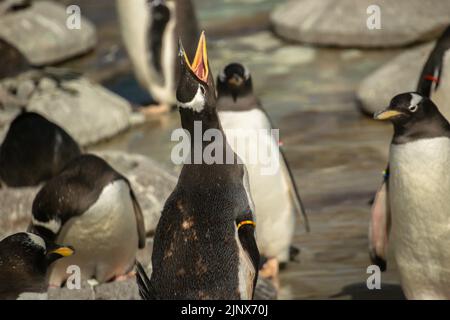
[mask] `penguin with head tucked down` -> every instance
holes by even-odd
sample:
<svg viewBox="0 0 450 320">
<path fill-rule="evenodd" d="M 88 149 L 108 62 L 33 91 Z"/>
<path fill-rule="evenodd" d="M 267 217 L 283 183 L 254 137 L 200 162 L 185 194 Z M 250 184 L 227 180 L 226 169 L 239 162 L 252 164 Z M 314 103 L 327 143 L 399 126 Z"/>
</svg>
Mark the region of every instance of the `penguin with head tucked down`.
<svg viewBox="0 0 450 320">
<path fill-rule="evenodd" d="M 54 244 L 46 244 L 42 238 L 34 234 L 28 233 L 18 233 L 7 237 L 0 241 L 0 300 L 11 299 L 17 299 L 23 292 L 32 292 L 41 293 L 47 291 L 47 286 L 46 277 L 49 266 L 56 261 L 62 258 L 71 256 L 74 252 L 73 248 L 61 246 Z"/>
<path fill-rule="evenodd" d="M 96 156 L 87 154 L 79 157 L 70 162 L 60 174 L 47 182 L 34 199 L 32 210 L 32 222 L 29 230 L 40 235 L 47 242 L 65 243 L 74 247 L 78 251 L 73 256 L 57 262 L 52 268 L 49 280 L 50 285 L 58 287 L 62 285 L 69 276 L 66 271 L 68 266 L 73 265 L 80 267 L 82 279 L 87 280 L 94 278 L 100 283 L 124 277 L 133 268 L 137 251 L 145 246 L 145 232 L 143 216 L 138 202 L 128 180 L 114 169 L 104 160 Z"/>
<path fill-rule="evenodd" d="M 450 178 L 448 169 L 450 165 L 450 125 L 432 101 L 416 92 L 411 92 L 398 95 L 393 98 L 388 108 L 375 114 L 375 119 L 392 121 L 394 128 L 394 135 L 391 143 L 389 161 L 389 179 L 385 189 L 381 191 L 373 209 L 370 235 L 372 256 L 375 261 L 380 261 L 385 264 L 386 251 L 388 239 L 393 251 L 405 296 L 410 299 L 450 299 L 450 271 L 448 267 L 450 260 L 450 250 L 448 246 L 450 231 L 450 216 L 448 212 L 450 205 Z"/>
<path fill-rule="evenodd" d="M 182 40 L 186 48 L 188 56 L 192 57 L 195 53 L 196 43 L 199 33 L 195 10 L 191 0 L 116 0 L 117 7 L 123 41 L 132 64 L 137 80 L 143 88 L 149 91 L 155 101 L 159 102 L 159 108 L 146 108 L 145 111 L 150 113 L 167 110 L 169 106 L 176 105 L 175 93 L 179 74 L 179 65 L 177 61 L 178 44 L 178 37 Z"/>
<path fill-rule="evenodd" d="M 217 108 L 220 120 L 229 142 L 233 141 L 238 143 L 232 144 L 233 149 L 245 163 L 249 174 L 250 187 L 252 192 L 258 223 L 257 227 L 258 245 L 261 255 L 266 257 L 267 261 L 261 272 L 261 275 L 271 278 L 278 284 L 278 264 L 288 262 L 290 257 L 290 249 L 295 227 L 296 215 L 303 219 L 306 229 L 309 230 L 308 221 L 299 194 L 297 187 L 283 153 L 271 131 L 273 127 L 269 118 L 253 91 L 252 78 L 248 68 L 238 63 L 230 63 L 220 73 L 217 80 L 217 89 L 218 97 Z M 272 172 L 265 172 L 264 168 L 267 167 L 267 163 L 263 163 L 262 159 L 250 160 L 255 154 L 248 151 L 248 146 L 254 146 L 261 150 L 270 150 L 273 162 L 279 163 L 278 168 Z M 259 134 L 265 134 L 264 140 Z"/>
<path fill-rule="evenodd" d="M 216 97 L 214 83 L 208 61 L 205 37 L 202 33 L 194 60 L 190 63 L 183 48 L 180 55 L 181 74 L 177 92 L 177 99 L 183 128 L 190 138 L 190 153 L 186 158 L 176 188 L 166 202 L 156 230 L 152 260 L 153 270 L 150 281 L 140 267 L 138 282 L 143 299 L 252 299 L 258 272 L 259 255 L 255 239 L 255 219 L 245 166 L 239 163 L 236 156 L 227 144 L 216 109 Z M 203 135 L 215 132 L 213 141 L 202 138 L 202 150 L 208 149 L 214 144 L 220 148 L 215 151 L 232 154 L 232 161 L 210 161 L 200 154 L 194 142 L 199 134 Z"/>
<path fill-rule="evenodd" d="M 21 112 L 12 122 L 0 149 L 0 178 L 7 186 L 16 187 L 33 186 L 45 181 L 59 174 L 64 167 L 81 153 L 79 146 L 68 133 L 58 126 L 40 115 L 32 112 Z"/>
</svg>

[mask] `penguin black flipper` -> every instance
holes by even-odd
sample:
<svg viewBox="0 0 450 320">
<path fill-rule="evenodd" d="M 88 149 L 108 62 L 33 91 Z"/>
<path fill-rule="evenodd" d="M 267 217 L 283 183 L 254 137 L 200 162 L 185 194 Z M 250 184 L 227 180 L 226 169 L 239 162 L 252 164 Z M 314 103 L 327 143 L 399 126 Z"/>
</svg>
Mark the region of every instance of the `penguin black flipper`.
<svg viewBox="0 0 450 320">
<path fill-rule="evenodd" d="M 142 210 L 138 201 L 128 181 L 127 181 L 130 186 L 130 194 L 133 204 L 134 214 L 135 212 L 137 226 L 139 243 L 139 249 L 141 249 L 145 248 L 146 243 L 146 239 L 145 224 L 143 215 Z"/>
<path fill-rule="evenodd" d="M 287 175 L 287 180 L 290 184 L 289 188 L 291 193 L 291 197 L 294 203 L 296 210 L 297 214 L 302 218 L 307 232 L 310 232 L 309 220 L 304 206 L 299 193 L 297 185 L 294 179 L 293 174 L 286 159 L 283 149 L 280 146 L 279 150 L 281 157 L 282 162 L 283 160 L 282 167 L 285 175 Z"/>
<path fill-rule="evenodd" d="M 388 175 L 386 174 L 381 186 L 377 192 L 375 198 L 371 211 L 371 219 L 369 229 L 369 252 L 372 263 L 379 266 L 381 271 L 386 271 L 386 260 L 388 239 L 390 228 L 390 223 L 391 223 L 388 187 Z"/>
<path fill-rule="evenodd" d="M 438 89 L 440 82 L 440 78 L 443 67 L 443 59 L 445 54 L 450 47 L 450 27 L 446 27 L 448 28 L 445 30 L 437 41 L 435 46 L 428 58 L 428 59 L 423 68 L 419 80 L 417 88 L 417 92 L 426 97 L 431 98 L 432 93 Z"/>
<path fill-rule="evenodd" d="M 251 295 L 253 299 L 254 295 L 260 267 L 260 256 L 255 237 L 255 229 L 254 218 L 252 211 L 249 209 L 248 211 L 238 216 L 236 222 L 238 230 L 238 237 L 243 249 L 250 259 L 253 267 L 254 273 L 252 292 Z"/>
<path fill-rule="evenodd" d="M 156 292 L 150 281 L 145 270 L 141 264 L 139 263 L 141 262 L 136 261 L 136 272 L 137 270 L 136 279 L 139 290 L 140 295 L 143 300 L 157 300 L 157 297 Z"/>
</svg>

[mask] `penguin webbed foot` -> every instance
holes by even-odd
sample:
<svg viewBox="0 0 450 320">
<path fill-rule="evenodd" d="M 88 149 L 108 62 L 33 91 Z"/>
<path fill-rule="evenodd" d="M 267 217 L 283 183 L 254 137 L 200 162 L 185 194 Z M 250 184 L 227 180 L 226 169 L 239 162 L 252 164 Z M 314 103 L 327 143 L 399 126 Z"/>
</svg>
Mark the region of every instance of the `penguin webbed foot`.
<svg viewBox="0 0 450 320">
<path fill-rule="evenodd" d="M 278 259 L 274 258 L 271 258 L 266 260 L 266 261 L 262 267 L 259 272 L 259 276 L 264 278 L 267 279 L 271 280 L 276 289 L 279 290 L 280 286 L 279 279 L 279 263 Z"/>
<path fill-rule="evenodd" d="M 140 113 L 144 114 L 146 116 L 153 116 L 158 115 L 165 114 L 171 111 L 172 107 L 168 104 L 162 103 L 158 104 L 152 104 L 144 106 L 143 106 L 138 109 Z"/>
</svg>

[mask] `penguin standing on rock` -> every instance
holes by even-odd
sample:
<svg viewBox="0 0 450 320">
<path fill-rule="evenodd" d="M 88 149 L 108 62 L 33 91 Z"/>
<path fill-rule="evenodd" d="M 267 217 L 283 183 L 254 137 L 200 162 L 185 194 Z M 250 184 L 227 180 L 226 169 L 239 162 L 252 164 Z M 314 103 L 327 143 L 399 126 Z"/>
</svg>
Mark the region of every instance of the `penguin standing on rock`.
<svg viewBox="0 0 450 320">
<path fill-rule="evenodd" d="M 428 98 L 413 92 L 398 95 L 392 99 L 389 107 L 373 116 L 379 120 L 390 120 L 394 125 L 394 134 L 390 149 L 389 179 L 384 189 L 379 192 L 372 213 L 371 230 L 370 235 L 371 255 L 374 261 L 385 265 L 388 237 L 391 244 L 400 275 L 402 287 L 406 297 L 410 299 L 450 299 L 450 250 L 448 244 L 450 237 L 450 216 L 448 212 L 450 205 L 450 178 L 448 169 L 450 165 L 450 124 L 440 112 L 435 104 Z"/>
<path fill-rule="evenodd" d="M 116 279 L 120 279 L 128 273 L 134 266 L 137 249 L 145 247 L 145 233 L 143 216 L 139 205 L 128 180 L 112 168 L 102 159 L 93 155 L 82 155 L 68 164 L 61 174 L 47 182 L 37 195 L 33 203 L 31 231 L 40 235 L 48 242 L 65 243 L 74 247 L 78 252 L 73 256 L 58 262 L 52 268 L 49 281 L 51 286 L 59 287 L 64 283 L 68 276 L 66 272 L 68 266 L 75 265 L 80 267 L 82 278 L 86 280 L 94 278 L 100 283 Z"/>
<path fill-rule="evenodd" d="M 73 159 L 80 155 L 81 151 L 78 145 L 68 133 L 58 126 L 36 113 L 30 112 L 21 112 L 12 122 L 0 149 L 0 179 L 8 186 L 15 187 L 34 186 L 55 176 Z"/>
<path fill-rule="evenodd" d="M 205 35 L 202 33 L 192 65 L 182 47 L 180 52 L 181 67 L 181 75 L 177 93 L 177 97 L 183 130 L 189 132 L 191 142 L 198 139 L 197 135 L 213 131 L 221 134 L 217 141 L 224 155 L 230 151 L 234 161 L 228 162 L 210 162 L 202 156 L 198 158 L 195 143 L 190 144 L 190 152 L 180 174 L 177 186 L 166 202 L 155 234 L 152 260 L 153 272 L 149 281 L 143 269 L 138 267 L 138 283 L 142 297 L 148 299 L 252 299 L 258 272 L 259 255 L 255 239 L 255 222 L 245 166 L 237 162 L 236 156 L 228 146 L 217 114 L 214 82 L 208 63 Z M 212 147 L 212 141 L 202 141 L 203 151 Z M 201 133 L 195 126 L 201 124 Z"/>
<path fill-rule="evenodd" d="M 176 104 L 175 94 L 179 73 L 177 57 L 177 45 L 179 37 L 186 46 L 187 55 L 191 58 L 195 53 L 196 43 L 199 33 L 195 10 L 191 0 L 116 0 L 123 41 L 132 64 L 137 79 L 141 86 L 148 91 L 159 104 L 157 108 L 146 108 L 143 112 L 152 113 L 166 111 L 172 106 Z"/>
<path fill-rule="evenodd" d="M 268 165 L 258 160 L 251 163 L 250 158 L 254 155 L 249 152 L 248 148 L 240 149 L 245 143 L 234 143 L 234 150 L 244 162 L 248 170 L 251 189 L 258 221 L 257 229 L 258 245 L 261 255 L 268 259 L 259 275 L 273 279 L 275 284 L 278 284 L 278 271 L 279 263 L 285 263 L 289 261 L 291 244 L 294 232 L 296 215 L 303 219 L 306 229 L 309 230 L 308 221 L 293 177 L 281 149 L 271 133 L 273 127 L 258 98 L 253 94 L 252 78 L 248 68 L 238 63 L 231 63 L 225 67 L 219 75 L 217 81 L 217 89 L 218 97 L 217 108 L 222 126 L 227 136 L 228 141 L 237 141 L 246 142 L 250 145 L 257 146 L 258 150 L 270 150 L 273 158 L 279 163 L 279 168 L 274 172 L 270 174 L 265 173 L 264 167 Z M 259 132 L 264 132 L 266 139 L 260 139 Z"/>
<path fill-rule="evenodd" d="M 46 276 L 49 266 L 56 261 L 62 258 L 71 256 L 74 252 L 73 248 L 63 246 L 46 244 L 42 238 L 34 234 L 28 233 L 17 233 L 6 238 L 0 241 L 0 300 L 8 300 L 17 299 L 23 292 L 32 292 L 41 293 L 47 290 Z"/>
</svg>

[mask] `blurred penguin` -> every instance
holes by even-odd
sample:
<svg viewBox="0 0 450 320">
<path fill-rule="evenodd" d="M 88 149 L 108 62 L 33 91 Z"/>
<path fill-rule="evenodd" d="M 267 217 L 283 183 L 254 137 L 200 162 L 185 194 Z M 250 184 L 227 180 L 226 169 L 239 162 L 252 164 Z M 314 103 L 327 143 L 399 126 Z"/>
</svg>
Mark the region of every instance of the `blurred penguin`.
<svg viewBox="0 0 450 320">
<path fill-rule="evenodd" d="M 0 148 L 0 180 L 9 187 L 16 187 L 35 186 L 59 174 L 68 162 L 79 156 L 81 152 L 79 146 L 67 132 L 57 125 L 51 122 L 39 114 L 32 112 L 21 112 L 12 122 L 4 140 Z"/>
<path fill-rule="evenodd" d="M 160 103 L 158 107 L 144 109 L 144 113 L 155 113 L 167 111 L 172 106 L 176 104 L 175 94 L 179 72 L 179 65 L 177 61 L 178 41 L 180 37 L 184 44 L 189 58 L 194 56 L 196 48 L 196 43 L 199 33 L 195 10 L 191 0 L 116 0 L 123 41 L 133 67 L 135 75 L 140 85 L 150 93 L 154 100 Z"/>
<path fill-rule="evenodd" d="M 144 221 L 141 209 L 128 180 L 114 169 L 105 161 L 97 156 L 87 154 L 79 157 L 70 162 L 61 174 L 48 181 L 35 197 L 32 209 L 32 222 L 29 230 L 40 235 L 47 243 L 56 242 L 71 245 L 77 250 L 76 254 L 64 260 L 57 262 L 52 268 L 49 280 L 51 286 L 58 287 L 62 285 L 69 276 L 66 271 L 68 266 L 75 265 L 80 267 L 82 279 L 87 280 L 94 278 L 99 283 L 126 278 L 134 266 L 137 250 L 145 247 L 145 234 Z"/>
<path fill-rule="evenodd" d="M 42 238 L 34 234 L 28 233 L 18 233 L 7 237 L 0 242 L 0 300 L 9 300 L 19 298 L 21 294 L 27 292 L 42 293 L 47 290 L 47 283 L 46 278 L 48 269 L 52 263 L 62 258 L 71 256 L 74 252 L 73 248 L 50 244 L 46 244 Z"/>
<path fill-rule="evenodd" d="M 222 70 L 217 79 L 217 88 L 218 98 L 217 107 L 221 123 L 229 141 L 242 142 L 232 145 L 234 150 L 245 163 L 249 174 L 250 187 L 255 205 L 256 215 L 258 220 L 257 229 L 257 240 L 260 253 L 268 259 L 259 275 L 273 279 L 275 284 L 278 285 L 278 273 L 279 265 L 288 262 L 290 258 L 290 250 L 295 227 L 296 216 L 301 218 L 307 230 L 309 230 L 308 221 L 295 182 L 283 153 L 276 140 L 271 134 L 272 125 L 258 98 L 253 94 L 252 78 L 248 68 L 238 63 L 231 63 Z M 257 146 L 256 153 L 260 150 L 270 150 L 272 159 L 280 164 L 275 172 L 265 172 L 268 163 L 263 164 L 261 159 L 251 160 L 254 154 L 247 148 L 241 150 L 240 146 Z M 267 136 L 262 139 L 259 135 L 261 131 Z"/>
</svg>

